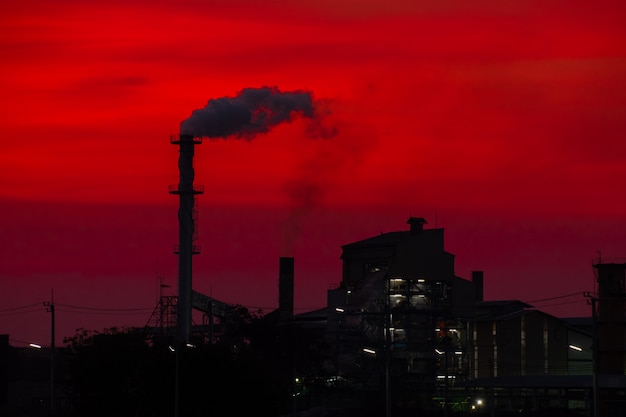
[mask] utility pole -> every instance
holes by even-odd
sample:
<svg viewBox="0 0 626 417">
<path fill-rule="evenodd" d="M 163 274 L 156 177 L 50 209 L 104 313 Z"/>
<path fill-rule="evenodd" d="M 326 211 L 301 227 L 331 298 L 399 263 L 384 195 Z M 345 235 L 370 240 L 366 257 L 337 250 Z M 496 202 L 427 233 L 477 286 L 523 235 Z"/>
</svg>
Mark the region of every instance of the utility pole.
<svg viewBox="0 0 626 417">
<path fill-rule="evenodd" d="M 385 417 L 392 417 L 391 390 L 391 377 L 390 373 L 391 361 L 391 313 L 390 304 L 391 282 L 390 278 L 386 276 L 387 284 L 387 290 L 385 306 L 384 343 L 384 357 L 385 387 Z"/>
<path fill-rule="evenodd" d="M 445 354 L 444 361 L 445 372 L 444 377 L 445 375 L 444 386 L 444 417 L 448 417 L 448 413 L 449 391 L 449 366 L 448 362 L 449 352 L 449 346 L 446 344 L 444 354 Z M 448 331 L 446 330 L 447 324 L 444 324 L 444 331 Z"/>
<path fill-rule="evenodd" d="M 46 311 L 51 313 L 51 330 L 50 353 L 50 413 L 51 417 L 54 417 L 55 413 L 55 308 L 53 298 L 53 290 L 51 290 L 51 301 L 47 302 L 44 302 L 44 306 L 46 306 Z"/>
<path fill-rule="evenodd" d="M 593 348 L 592 355 L 592 362 L 593 394 L 593 413 L 594 417 L 599 417 L 599 397 L 598 374 L 598 368 L 599 350 L 598 341 L 597 320 L 596 305 L 597 299 L 594 297 L 591 298 L 592 312 L 592 344 Z"/>
<path fill-rule="evenodd" d="M 583 295 L 588 298 L 591 305 L 592 313 L 592 395 L 592 417 L 599 417 L 599 397 L 598 374 L 599 347 L 598 340 L 597 312 L 596 305 L 598 300 L 595 296 L 588 292 L 584 292 Z"/>
</svg>

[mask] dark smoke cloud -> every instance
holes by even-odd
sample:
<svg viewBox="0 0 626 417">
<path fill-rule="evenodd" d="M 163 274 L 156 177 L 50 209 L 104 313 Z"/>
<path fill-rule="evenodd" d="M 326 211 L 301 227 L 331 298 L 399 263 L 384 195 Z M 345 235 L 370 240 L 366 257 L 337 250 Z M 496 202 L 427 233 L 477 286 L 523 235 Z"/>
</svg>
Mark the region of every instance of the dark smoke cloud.
<svg viewBox="0 0 626 417">
<path fill-rule="evenodd" d="M 193 111 L 190 117 L 183 121 L 180 126 L 180 134 L 217 139 L 237 138 L 252 139 L 258 134 L 266 133 L 279 124 L 292 121 L 294 117 L 301 117 L 306 119 L 305 129 L 303 133 L 304 137 L 328 139 L 338 134 L 336 127 L 327 124 L 326 120 L 330 113 L 330 102 L 315 100 L 310 92 L 302 91 L 281 92 L 277 87 L 245 88 L 234 97 L 225 97 L 209 100 L 205 107 Z M 292 256 L 293 245 L 302 231 L 303 222 L 313 209 L 321 205 L 329 182 L 329 173 L 334 172 L 339 161 L 335 158 L 329 158 L 325 152 L 315 152 L 304 159 L 298 166 L 297 171 L 284 187 L 291 205 L 291 212 L 284 221 L 282 235 L 282 251 L 285 256 Z"/>
<path fill-rule="evenodd" d="M 295 114 L 314 120 L 317 116 L 312 94 L 304 91 L 281 92 L 277 87 L 245 88 L 236 97 L 225 97 L 209 100 L 205 107 L 193 111 L 190 117 L 181 123 L 180 133 L 197 137 L 220 138 L 224 139 L 230 137 L 250 139 L 258 134 L 268 132 L 278 124 L 291 121 Z M 331 136 L 333 132 L 326 129 L 319 129 L 320 123 L 313 123 L 307 129 L 307 133 L 323 137 Z"/>
</svg>

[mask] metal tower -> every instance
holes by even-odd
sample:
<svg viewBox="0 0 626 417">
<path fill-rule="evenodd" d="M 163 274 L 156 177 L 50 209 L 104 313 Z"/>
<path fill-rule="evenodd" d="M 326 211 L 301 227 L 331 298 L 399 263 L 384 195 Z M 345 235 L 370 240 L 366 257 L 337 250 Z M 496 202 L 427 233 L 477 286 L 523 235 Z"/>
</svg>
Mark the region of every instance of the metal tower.
<svg viewBox="0 0 626 417">
<path fill-rule="evenodd" d="M 178 296 L 161 296 L 156 306 L 146 324 L 145 327 L 153 336 L 157 335 L 161 337 L 168 336 L 173 336 L 175 330 L 177 325 L 177 312 Z"/>
</svg>

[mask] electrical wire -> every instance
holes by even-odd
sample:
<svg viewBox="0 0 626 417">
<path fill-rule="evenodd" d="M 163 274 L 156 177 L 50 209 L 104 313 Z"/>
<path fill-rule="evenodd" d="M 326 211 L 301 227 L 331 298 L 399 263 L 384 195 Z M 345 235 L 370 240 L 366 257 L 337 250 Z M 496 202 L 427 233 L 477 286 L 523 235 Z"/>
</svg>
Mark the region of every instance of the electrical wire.
<svg viewBox="0 0 626 417">
<path fill-rule="evenodd" d="M 6 309 L 0 309 L 0 313 L 11 311 L 13 311 L 28 308 L 36 306 L 41 306 L 44 304 L 41 302 L 37 303 L 35 303 L 23 306 L 10 308 Z"/>
<path fill-rule="evenodd" d="M 79 314 L 102 315 L 118 315 L 122 316 L 135 315 L 145 315 L 148 311 L 87 311 L 75 310 L 60 308 L 56 308 L 55 311 L 73 314 Z"/>
<path fill-rule="evenodd" d="M 153 307 L 135 308 L 107 308 L 97 307 L 79 306 L 61 303 L 54 303 L 56 311 L 75 314 L 92 314 L 115 315 L 124 315 L 145 314 L 152 311 Z M 0 310 L 0 317 L 5 317 L 23 315 L 32 313 L 45 311 L 43 302 L 39 302 L 17 307 L 9 308 Z"/>
<path fill-rule="evenodd" d="M 270 307 L 266 306 L 258 306 L 239 304 L 234 304 L 226 303 L 235 306 L 239 306 L 247 308 L 249 310 L 255 310 L 270 311 L 275 310 L 279 307 L 274 306 Z M 300 307 L 294 308 L 294 311 L 313 311 L 321 309 L 327 307 L 325 306 L 321 307 Z"/>
<path fill-rule="evenodd" d="M 125 312 L 142 311 L 144 312 L 153 310 L 153 307 L 128 308 L 109 308 L 95 307 L 79 306 L 60 303 L 56 302 L 54 306 L 59 306 L 69 308 L 76 310 L 87 310 L 91 311 L 112 312 Z"/>
<path fill-rule="evenodd" d="M 536 306 L 536 308 L 542 308 L 555 306 L 562 305 L 578 303 L 588 301 L 585 299 L 579 299 L 581 300 L 576 300 L 563 302 L 559 303 L 547 304 L 539 306 Z"/>
<path fill-rule="evenodd" d="M 28 342 L 21 340 L 13 338 L 9 338 L 9 342 L 12 343 L 17 343 L 27 345 L 31 345 L 32 342 Z"/>
<path fill-rule="evenodd" d="M 571 297 L 577 295 L 578 295 L 582 296 L 585 292 L 581 291 L 573 293 L 564 295 L 557 296 L 541 299 L 529 301 L 524 301 L 527 303 L 535 303 L 545 301 L 550 301 L 563 298 Z"/>
<path fill-rule="evenodd" d="M 0 313 L 0 317 L 5 317 L 21 315 L 29 314 L 35 312 L 41 312 L 46 311 L 42 309 L 44 308 L 37 308 L 39 309 L 34 309 L 23 311 L 16 311 L 4 313 Z"/>
</svg>

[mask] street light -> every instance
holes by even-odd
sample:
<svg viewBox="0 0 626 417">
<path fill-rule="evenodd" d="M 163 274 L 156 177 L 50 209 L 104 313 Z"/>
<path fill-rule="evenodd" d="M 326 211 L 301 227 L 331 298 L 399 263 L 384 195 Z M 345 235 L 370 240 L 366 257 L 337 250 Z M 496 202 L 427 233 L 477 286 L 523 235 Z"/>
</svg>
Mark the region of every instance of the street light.
<svg viewBox="0 0 626 417">
<path fill-rule="evenodd" d="M 55 410 L 55 395 L 54 372 L 54 345 L 49 347 L 50 351 L 50 413 L 52 417 L 54 416 Z M 40 344 L 36 343 L 29 343 L 28 347 L 39 350 L 44 348 L 44 346 Z"/>
</svg>

